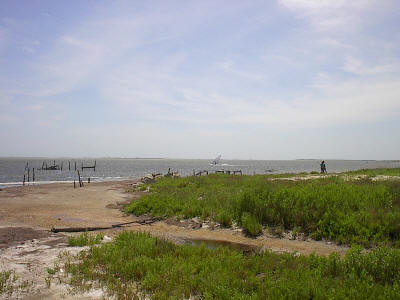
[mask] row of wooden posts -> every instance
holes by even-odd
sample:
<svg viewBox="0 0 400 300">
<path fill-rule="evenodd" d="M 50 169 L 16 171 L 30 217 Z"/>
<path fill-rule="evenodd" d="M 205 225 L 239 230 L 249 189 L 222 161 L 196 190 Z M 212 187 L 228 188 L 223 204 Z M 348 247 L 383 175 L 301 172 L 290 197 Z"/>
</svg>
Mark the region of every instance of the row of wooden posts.
<svg viewBox="0 0 400 300">
<path fill-rule="evenodd" d="M 24 174 L 23 180 L 23 184 L 24 186 L 26 182 L 30 182 L 30 168 L 27 169 L 27 174 Z M 79 187 L 84 187 L 84 184 L 80 174 L 79 170 L 77 170 L 78 177 Z M 32 171 L 32 182 L 35 182 L 35 168 L 33 168 Z M 74 188 L 76 188 L 76 182 L 74 179 Z M 90 183 L 90 177 L 88 177 L 88 181 L 86 182 Z"/>
<path fill-rule="evenodd" d="M 29 182 L 30 182 L 30 168 L 27 168 L 27 174 L 23 173 L 25 174 L 24 175 L 23 180 L 23 184 L 24 186 L 26 181 Z M 32 182 L 36 181 L 35 180 L 35 168 L 33 168 L 32 171 Z M 26 176 L 26 175 L 27 175 L 27 179 Z"/>
<path fill-rule="evenodd" d="M 220 170 L 212 171 L 204 170 L 196 172 L 193 169 L 193 176 L 202 176 L 203 174 L 208 175 L 213 172 L 216 174 L 226 174 L 230 175 L 231 174 L 235 175 L 238 174 L 242 175 L 242 171 L 240 170 Z"/>
<path fill-rule="evenodd" d="M 77 170 L 78 177 L 79 187 L 84 187 L 84 184 L 82 178 L 81 178 L 79 170 Z M 75 189 L 76 187 L 76 181 L 74 179 L 73 185 Z M 87 182 L 89 185 L 90 181 L 90 177 L 88 177 L 88 180 Z"/>
<path fill-rule="evenodd" d="M 40 170 L 63 170 L 63 163 L 61 163 L 61 165 L 56 164 L 56 162 L 54 159 L 53 164 L 53 165 L 48 166 L 47 162 L 43 162 L 42 166 Z M 82 161 L 81 164 L 81 168 L 82 172 L 84 169 L 93 169 L 94 172 L 96 168 L 96 159 L 93 166 L 85 166 Z M 68 169 L 70 172 L 71 168 L 71 163 L 72 162 L 68 161 Z M 77 165 L 75 160 L 74 164 L 74 168 L 75 172 L 77 169 Z M 27 169 L 28 168 L 28 164 L 27 162 L 25 169 Z"/>
<path fill-rule="evenodd" d="M 43 162 L 42 167 L 38 170 L 62 170 L 63 168 L 63 163 L 60 165 L 56 165 L 55 159 L 52 166 L 48 166 L 47 163 Z M 25 170 L 23 178 L 23 184 L 24 186 L 26 182 L 30 182 L 31 178 L 31 170 L 27 161 L 25 168 Z M 82 172 L 85 169 L 93 169 L 94 172 L 96 168 L 96 159 L 93 166 L 84 166 L 83 161 L 82 163 L 81 168 Z M 79 185 L 81 187 L 85 186 L 84 185 L 80 175 L 79 170 L 77 170 L 76 161 L 75 162 L 75 171 L 79 172 L 78 173 Z M 35 182 L 35 168 L 32 168 L 32 182 Z M 71 164 L 69 160 L 68 165 L 68 170 L 71 170 Z M 90 183 L 90 177 L 88 177 L 88 183 Z M 75 180 L 74 179 L 74 189 L 76 185 Z"/>
</svg>

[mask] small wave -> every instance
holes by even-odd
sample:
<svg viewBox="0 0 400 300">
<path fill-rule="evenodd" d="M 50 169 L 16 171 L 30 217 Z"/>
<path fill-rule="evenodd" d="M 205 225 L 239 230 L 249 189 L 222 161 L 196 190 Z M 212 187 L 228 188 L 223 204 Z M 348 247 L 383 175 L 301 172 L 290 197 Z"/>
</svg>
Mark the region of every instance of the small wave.
<svg viewBox="0 0 400 300">
<path fill-rule="evenodd" d="M 247 167 L 247 165 L 237 165 L 229 164 L 223 163 L 225 164 L 219 164 L 213 165 L 215 164 L 210 164 L 211 166 L 220 167 L 225 167 L 223 166 L 232 167 Z"/>
</svg>

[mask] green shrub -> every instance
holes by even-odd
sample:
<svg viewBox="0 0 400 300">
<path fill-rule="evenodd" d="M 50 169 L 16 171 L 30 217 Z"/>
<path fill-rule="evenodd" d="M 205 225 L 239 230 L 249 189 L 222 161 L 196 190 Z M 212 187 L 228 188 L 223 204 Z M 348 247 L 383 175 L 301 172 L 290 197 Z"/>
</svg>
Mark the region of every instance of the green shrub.
<svg viewBox="0 0 400 300">
<path fill-rule="evenodd" d="M 243 213 L 241 219 L 241 223 L 243 227 L 248 234 L 252 236 L 256 236 L 260 234 L 262 231 L 262 226 L 258 221 L 256 217 L 251 215 L 248 213 Z"/>
<path fill-rule="evenodd" d="M 218 222 L 225 227 L 231 227 L 232 223 L 232 216 L 225 212 L 220 212 L 216 218 L 217 223 Z"/>
<path fill-rule="evenodd" d="M 101 243 L 102 240 L 104 236 L 102 233 L 99 233 L 95 236 L 90 235 L 86 232 L 85 232 L 76 237 L 68 237 L 68 245 L 77 247 L 76 246 L 80 247 L 85 246 L 89 246 Z"/>
</svg>

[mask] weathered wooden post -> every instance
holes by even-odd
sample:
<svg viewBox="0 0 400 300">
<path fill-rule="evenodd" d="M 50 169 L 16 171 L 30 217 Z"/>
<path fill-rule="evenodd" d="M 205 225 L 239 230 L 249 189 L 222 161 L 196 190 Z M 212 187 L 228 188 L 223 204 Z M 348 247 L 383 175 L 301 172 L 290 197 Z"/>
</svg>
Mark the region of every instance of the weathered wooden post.
<svg viewBox="0 0 400 300">
<path fill-rule="evenodd" d="M 76 187 L 76 183 L 74 179 L 73 186 L 74 184 L 74 190 Z"/>
<path fill-rule="evenodd" d="M 27 175 L 28 179 L 27 177 L 29 183 L 30 181 L 30 170 L 28 167 L 28 177 Z"/>
<path fill-rule="evenodd" d="M 25 184 L 25 175 L 24 173 L 23 184 L 24 186 Z"/>
<path fill-rule="evenodd" d="M 35 169 L 34 167 L 32 171 L 33 171 L 32 177 L 32 181 L 35 182 Z"/>
<path fill-rule="evenodd" d="M 96 161 L 95 159 L 94 169 L 93 167 L 94 172 L 95 172 L 96 166 Z"/>
<path fill-rule="evenodd" d="M 77 170 L 76 165 L 76 160 L 75 163 L 75 172 Z"/>
<path fill-rule="evenodd" d="M 81 187 L 81 183 L 80 174 L 79 170 L 77 170 L 78 176 L 78 180 L 80 188 Z"/>
<path fill-rule="evenodd" d="M 70 161 L 67 163 L 69 163 L 68 166 L 69 172 L 70 170 Z"/>
<path fill-rule="evenodd" d="M 90 177 L 88 177 L 88 185 L 90 182 Z"/>
</svg>

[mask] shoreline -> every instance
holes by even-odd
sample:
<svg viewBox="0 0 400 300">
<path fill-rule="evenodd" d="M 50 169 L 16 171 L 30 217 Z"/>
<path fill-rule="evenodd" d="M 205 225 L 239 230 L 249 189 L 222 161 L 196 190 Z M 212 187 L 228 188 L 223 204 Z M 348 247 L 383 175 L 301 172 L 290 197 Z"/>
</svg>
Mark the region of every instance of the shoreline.
<svg viewBox="0 0 400 300">
<path fill-rule="evenodd" d="M 74 180 L 54 180 L 50 181 L 45 181 L 25 182 L 25 185 L 23 185 L 23 182 L 10 182 L 0 183 L 0 189 L 5 189 L 22 187 L 27 186 L 39 186 L 57 184 L 73 184 Z M 121 182 L 130 180 L 134 180 L 135 181 L 140 179 L 140 177 L 136 177 L 135 176 L 131 177 L 104 177 L 104 181 L 99 177 L 91 177 L 91 183 L 113 182 Z M 83 183 L 87 183 L 87 181 L 85 182 Z"/>
</svg>

